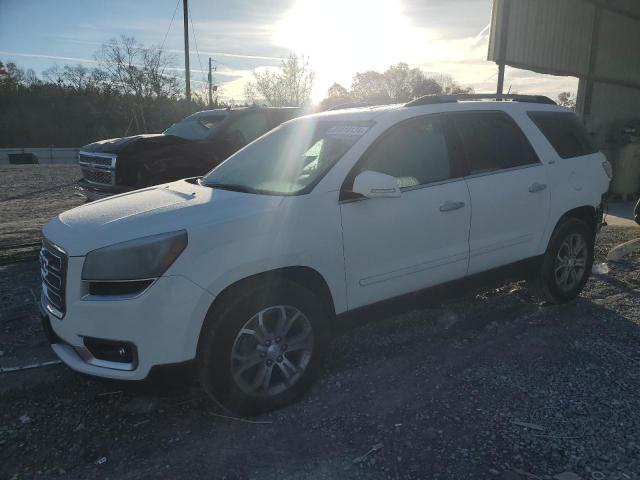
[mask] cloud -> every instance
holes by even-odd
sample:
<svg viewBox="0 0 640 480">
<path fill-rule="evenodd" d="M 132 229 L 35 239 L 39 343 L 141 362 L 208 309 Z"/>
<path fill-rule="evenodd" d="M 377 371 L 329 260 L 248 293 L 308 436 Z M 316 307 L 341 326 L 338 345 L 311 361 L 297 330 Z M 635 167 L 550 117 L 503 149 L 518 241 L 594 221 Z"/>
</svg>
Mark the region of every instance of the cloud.
<svg viewBox="0 0 640 480">
<path fill-rule="evenodd" d="M 479 92 L 495 90 L 497 66 L 487 58 L 491 0 L 280 0 L 237 0 L 229 1 L 191 2 L 190 49 L 193 82 L 202 83 L 206 77 L 206 57 L 212 57 L 216 65 L 215 80 L 222 88 L 222 96 L 239 100 L 243 98 L 245 83 L 252 79 L 253 71 L 275 67 L 293 51 L 306 55 L 317 75 L 313 99 L 320 100 L 334 81 L 349 87 L 354 73 L 371 69 L 381 71 L 401 61 L 426 71 L 451 74 L 460 84 L 472 86 Z M 96 64 L 91 55 L 104 41 L 126 34 L 147 45 L 161 43 L 167 32 L 176 1 L 163 4 L 150 0 L 113 0 L 109 8 L 89 7 L 78 10 L 71 1 L 60 0 L 57 5 L 43 3 L 42 8 L 29 11 L 17 3 L 0 18 L 0 40 L 6 51 L 0 51 L 0 55 L 23 58 L 25 67 L 44 67 L 45 61 Z M 577 79 L 556 77 L 507 68 L 505 84 L 522 93 L 542 93 L 554 95 L 561 90 L 577 90 Z M 167 35 L 165 47 L 173 56 L 171 71 L 182 73 L 182 22 L 179 10 Z M 27 20 L 34 32 L 28 35 L 17 26 Z"/>
<path fill-rule="evenodd" d="M 98 62 L 96 60 L 84 58 L 73 57 L 52 55 L 42 54 L 24 53 L 18 52 L 0 51 L 0 55 L 13 56 L 29 58 L 51 59 L 54 60 L 68 61 L 80 63 L 88 63 L 95 64 Z"/>
</svg>

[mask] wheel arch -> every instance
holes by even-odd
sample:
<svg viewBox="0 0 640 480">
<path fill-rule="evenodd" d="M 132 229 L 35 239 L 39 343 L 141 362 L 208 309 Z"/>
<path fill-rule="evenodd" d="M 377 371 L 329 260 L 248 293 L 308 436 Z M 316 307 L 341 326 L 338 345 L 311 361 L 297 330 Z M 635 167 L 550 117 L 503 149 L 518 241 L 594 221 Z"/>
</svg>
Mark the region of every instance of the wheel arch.
<svg viewBox="0 0 640 480">
<path fill-rule="evenodd" d="M 309 290 L 320 297 L 321 301 L 326 304 L 331 316 L 335 316 L 335 305 L 332 293 L 327 282 L 321 274 L 316 270 L 310 267 L 304 266 L 289 266 L 266 271 L 243 278 L 232 283 L 226 287 L 217 295 L 209 308 L 205 319 L 200 329 L 198 341 L 198 351 L 200 351 L 200 341 L 207 326 L 215 317 L 214 313 L 225 303 L 231 299 L 240 290 L 250 290 L 266 283 L 274 284 L 279 281 L 286 280 L 293 282 Z"/>
<path fill-rule="evenodd" d="M 562 223 L 569 218 L 574 218 L 585 222 L 593 232 L 594 236 L 597 231 L 598 225 L 598 215 L 596 207 L 589 205 L 578 206 L 567 211 L 559 217 L 546 239 L 544 246 L 544 250 L 546 251 L 552 239 L 554 234 Z"/>
<path fill-rule="evenodd" d="M 584 221 L 595 234 L 597 231 L 597 212 L 595 207 L 589 205 L 581 206 L 580 207 L 574 208 L 564 213 L 556 223 L 555 230 L 561 222 L 568 218 L 575 218 Z"/>
</svg>

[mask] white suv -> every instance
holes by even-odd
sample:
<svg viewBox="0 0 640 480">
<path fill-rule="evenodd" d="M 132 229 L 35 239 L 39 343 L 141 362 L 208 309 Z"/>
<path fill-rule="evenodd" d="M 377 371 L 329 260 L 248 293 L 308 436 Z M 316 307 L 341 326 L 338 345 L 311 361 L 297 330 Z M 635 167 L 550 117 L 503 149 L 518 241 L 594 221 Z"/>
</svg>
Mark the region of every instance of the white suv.
<svg viewBox="0 0 640 480">
<path fill-rule="evenodd" d="M 404 105 L 351 109 L 326 112 L 289 121 L 239 151 L 204 177 L 178 181 L 113 197 L 69 210 L 46 224 L 41 254 L 43 319 L 55 352 L 70 368 L 90 375 L 125 380 L 141 380 L 165 366 L 196 365 L 201 384 L 218 401 L 237 412 L 254 413 L 276 408 L 293 400 L 309 386 L 318 371 L 329 325 L 336 316 L 371 304 L 508 265 L 523 264 L 546 301 L 565 302 L 577 297 L 590 275 L 596 233 L 601 223 L 601 196 L 609 189 L 610 165 L 593 146 L 575 114 L 542 97 L 468 95 L 424 97 Z"/>
</svg>

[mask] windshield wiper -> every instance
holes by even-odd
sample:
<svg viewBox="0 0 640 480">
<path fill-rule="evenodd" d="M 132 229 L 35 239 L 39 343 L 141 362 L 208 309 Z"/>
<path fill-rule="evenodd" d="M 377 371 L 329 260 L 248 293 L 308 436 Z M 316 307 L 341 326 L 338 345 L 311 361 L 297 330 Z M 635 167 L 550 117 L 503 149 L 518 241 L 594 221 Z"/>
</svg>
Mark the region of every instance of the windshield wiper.
<svg viewBox="0 0 640 480">
<path fill-rule="evenodd" d="M 212 183 L 208 183 L 200 180 L 201 185 L 206 186 L 212 188 L 241 192 L 246 193 L 256 193 L 256 190 L 246 186 L 237 184 Z"/>
</svg>

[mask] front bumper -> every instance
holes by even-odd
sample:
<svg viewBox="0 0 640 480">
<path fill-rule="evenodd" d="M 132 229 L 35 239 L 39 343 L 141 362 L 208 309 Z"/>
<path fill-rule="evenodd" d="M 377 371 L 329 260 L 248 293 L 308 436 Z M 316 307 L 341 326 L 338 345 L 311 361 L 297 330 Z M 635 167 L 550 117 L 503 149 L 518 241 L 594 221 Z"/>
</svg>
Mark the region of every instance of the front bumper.
<svg viewBox="0 0 640 480">
<path fill-rule="evenodd" d="M 135 188 L 118 186 L 102 186 L 94 184 L 83 178 L 77 181 L 77 186 L 86 199 L 92 201 L 97 200 L 122 193 L 125 193 L 133 190 Z"/>
<path fill-rule="evenodd" d="M 63 318 L 59 319 L 48 313 L 44 307 L 45 298 L 41 299 L 41 313 L 45 330 L 55 353 L 65 364 L 74 370 L 88 375 L 121 380 L 145 380 L 154 367 L 191 361 L 195 358 L 198 339 L 204 318 L 213 300 L 212 295 L 183 276 L 168 276 L 160 278 L 139 296 L 127 299 L 110 299 L 106 297 L 93 297 L 83 293 L 80 278 L 83 258 L 70 257 L 67 281 L 67 310 Z M 98 339 L 117 342 L 125 342 L 134 346 L 136 354 L 135 362 L 119 363 L 98 359 L 86 348 L 85 339 Z"/>
</svg>

